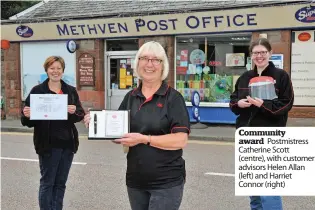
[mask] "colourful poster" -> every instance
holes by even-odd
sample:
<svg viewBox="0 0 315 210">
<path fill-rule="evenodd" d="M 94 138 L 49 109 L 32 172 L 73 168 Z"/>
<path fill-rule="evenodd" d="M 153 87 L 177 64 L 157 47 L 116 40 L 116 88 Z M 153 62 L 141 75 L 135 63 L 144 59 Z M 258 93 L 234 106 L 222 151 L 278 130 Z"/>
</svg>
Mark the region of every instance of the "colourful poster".
<svg viewBox="0 0 315 210">
<path fill-rule="evenodd" d="M 180 61 L 187 61 L 188 59 L 188 50 L 181 50 Z"/>
<path fill-rule="evenodd" d="M 245 54 L 243 53 L 227 53 L 226 56 L 226 65 L 227 67 L 240 66 L 245 66 Z"/>
<path fill-rule="evenodd" d="M 198 49 L 196 49 L 192 51 L 190 55 L 190 62 L 193 64 L 203 64 L 205 61 L 205 54 L 202 50 Z"/>
<path fill-rule="evenodd" d="M 233 90 L 233 76 L 222 76 L 214 74 L 210 74 L 210 80 L 206 81 L 206 87 L 208 90 L 205 89 L 205 94 L 204 92 L 205 97 L 205 101 L 208 102 L 228 103 L 230 100 L 230 96 Z"/>
</svg>

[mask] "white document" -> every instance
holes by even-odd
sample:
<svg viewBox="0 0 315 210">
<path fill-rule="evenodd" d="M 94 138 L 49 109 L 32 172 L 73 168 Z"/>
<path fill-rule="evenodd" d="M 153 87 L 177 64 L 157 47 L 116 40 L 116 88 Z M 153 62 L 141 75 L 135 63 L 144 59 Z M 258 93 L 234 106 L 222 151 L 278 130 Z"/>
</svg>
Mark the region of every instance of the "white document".
<svg viewBox="0 0 315 210">
<path fill-rule="evenodd" d="M 129 132 L 129 111 L 115 110 L 90 110 L 90 117 L 91 117 L 89 125 L 89 139 L 111 139 L 120 138 L 125 134 Z"/>
<path fill-rule="evenodd" d="M 67 109 L 68 103 L 68 95 L 66 94 L 31 94 L 30 97 L 30 119 L 33 120 L 67 120 L 68 118 L 68 113 Z"/>
<path fill-rule="evenodd" d="M 108 136 L 123 136 L 125 131 L 128 126 L 127 121 L 128 123 L 128 119 L 124 119 L 127 112 L 125 112 L 110 111 L 105 113 L 105 135 Z"/>
</svg>

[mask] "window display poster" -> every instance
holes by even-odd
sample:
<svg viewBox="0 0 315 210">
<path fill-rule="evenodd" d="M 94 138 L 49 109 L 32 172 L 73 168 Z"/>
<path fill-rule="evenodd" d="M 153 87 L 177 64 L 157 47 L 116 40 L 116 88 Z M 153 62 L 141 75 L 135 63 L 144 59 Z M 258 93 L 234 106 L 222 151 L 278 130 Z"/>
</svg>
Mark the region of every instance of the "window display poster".
<svg viewBox="0 0 315 210">
<path fill-rule="evenodd" d="M 180 60 L 181 62 L 186 61 L 188 61 L 188 50 L 181 50 Z"/>
<path fill-rule="evenodd" d="M 133 82 L 133 77 L 131 75 L 127 75 L 125 79 L 126 79 L 126 86 L 131 86 L 132 88 Z"/>
<path fill-rule="evenodd" d="M 188 69 L 187 74 L 196 74 L 196 65 L 194 64 L 189 64 L 189 65 Z"/>
<path fill-rule="evenodd" d="M 292 37 L 292 42 L 291 65 L 291 78 L 294 91 L 294 105 L 315 106 L 315 45 L 315 30 L 311 30 L 307 31 L 297 31 L 293 32 Z"/>
<path fill-rule="evenodd" d="M 203 102 L 229 103 L 231 94 L 233 90 L 233 76 L 222 76 L 215 74 L 211 74 L 206 78 L 202 78 L 198 74 L 194 75 L 191 75 L 187 77 L 181 76 L 177 81 L 177 89 L 183 96 L 186 101 L 190 102 L 191 98 L 191 94 L 196 90 L 200 94 L 202 103 Z"/>
<path fill-rule="evenodd" d="M 278 68 L 283 69 L 283 54 L 272 54 L 272 55 L 269 60 L 273 62 L 274 65 Z"/>
<path fill-rule="evenodd" d="M 198 49 L 196 49 L 192 51 L 190 55 L 190 62 L 193 64 L 203 64 L 205 61 L 205 54 L 202 50 Z"/>
<path fill-rule="evenodd" d="M 126 68 L 120 68 L 120 74 L 119 72 L 120 78 L 120 79 L 124 79 L 126 76 Z"/>
<path fill-rule="evenodd" d="M 188 74 L 187 69 L 189 68 L 181 66 L 177 66 L 176 69 L 176 73 L 179 75 L 184 75 Z"/>
<path fill-rule="evenodd" d="M 227 53 L 226 56 L 226 66 L 228 67 L 241 66 L 245 66 L 245 54 L 243 53 Z"/>
<path fill-rule="evenodd" d="M 119 81 L 119 85 L 120 89 L 125 89 L 127 84 L 126 83 L 126 69 L 124 68 L 120 68 L 119 76 L 120 75 Z M 124 63 L 121 63 L 121 65 L 124 65 Z"/>
</svg>

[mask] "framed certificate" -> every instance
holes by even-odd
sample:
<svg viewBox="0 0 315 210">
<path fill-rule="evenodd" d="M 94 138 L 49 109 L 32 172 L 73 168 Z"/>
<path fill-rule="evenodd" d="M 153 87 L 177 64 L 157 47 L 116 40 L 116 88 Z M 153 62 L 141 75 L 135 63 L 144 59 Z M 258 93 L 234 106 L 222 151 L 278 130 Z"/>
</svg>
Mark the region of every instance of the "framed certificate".
<svg viewBox="0 0 315 210">
<path fill-rule="evenodd" d="M 93 139 L 102 139 L 107 140 L 105 139 L 111 140 L 119 138 L 121 138 L 124 134 L 129 133 L 130 129 L 130 111 L 124 110 L 92 110 L 94 109 L 90 110 L 90 114 L 91 120 L 90 118 L 89 128 L 88 139 L 92 140 Z"/>
</svg>

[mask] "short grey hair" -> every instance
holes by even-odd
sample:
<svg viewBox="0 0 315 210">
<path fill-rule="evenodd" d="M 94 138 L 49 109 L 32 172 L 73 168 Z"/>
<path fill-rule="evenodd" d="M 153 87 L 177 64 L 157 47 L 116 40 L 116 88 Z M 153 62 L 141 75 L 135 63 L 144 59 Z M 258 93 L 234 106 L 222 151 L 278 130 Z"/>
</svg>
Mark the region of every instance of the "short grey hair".
<svg viewBox="0 0 315 210">
<path fill-rule="evenodd" d="M 163 67 L 162 70 L 162 75 L 161 77 L 162 81 L 166 79 L 169 73 L 169 64 L 167 56 L 165 51 L 161 44 L 157 42 L 153 41 L 149 41 L 142 45 L 138 51 L 135 58 L 135 65 L 134 72 L 136 76 L 140 79 L 142 79 L 139 74 L 138 71 L 138 67 L 139 57 L 143 55 L 141 54 L 148 52 L 152 53 L 160 59 L 162 60 Z"/>
</svg>

